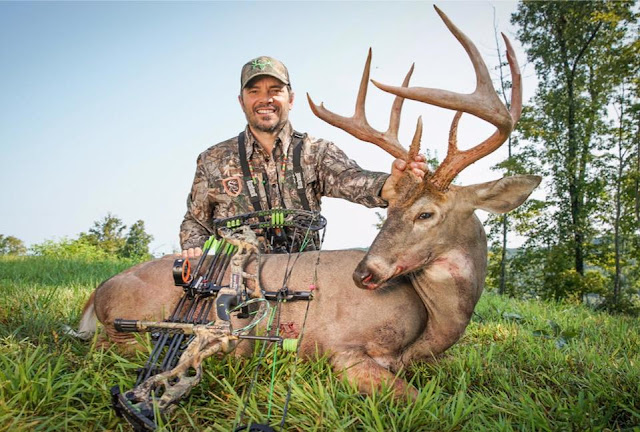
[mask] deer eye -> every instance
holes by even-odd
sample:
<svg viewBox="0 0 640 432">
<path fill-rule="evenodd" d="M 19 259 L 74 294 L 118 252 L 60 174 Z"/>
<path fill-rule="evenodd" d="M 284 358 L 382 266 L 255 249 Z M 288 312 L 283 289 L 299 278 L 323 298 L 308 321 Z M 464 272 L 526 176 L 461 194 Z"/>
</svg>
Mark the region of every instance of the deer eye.
<svg viewBox="0 0 640 432">
<path fill-rule="evenodd" d="M 433 213 L 427 212 L 423 212 L 425 213 L 421 213 L 418 217 L 418 219 L 423 220 L 425 220 L 431 218 L 433 215 Z"/>
</svg>

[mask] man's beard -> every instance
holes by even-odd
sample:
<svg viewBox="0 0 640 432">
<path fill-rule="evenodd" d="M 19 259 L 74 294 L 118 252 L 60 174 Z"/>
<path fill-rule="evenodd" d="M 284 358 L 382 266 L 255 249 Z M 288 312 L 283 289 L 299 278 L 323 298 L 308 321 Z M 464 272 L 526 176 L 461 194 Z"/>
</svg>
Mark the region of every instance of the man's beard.
<svg viewBox="0 0 640 432">
<path fill-rule="evenodd" d="M 258 122 L 254 122 L 254 124 L 251 124 L 252 128 L 253 128 L 261 132 L 270 133 L 276 132 L 282 129 L 282 128 L 286 123 L 287 119 L 283 120 L 282 120 L 275 124 L 271 125 L 266 125 L 262 123 Z"/>
</svg>

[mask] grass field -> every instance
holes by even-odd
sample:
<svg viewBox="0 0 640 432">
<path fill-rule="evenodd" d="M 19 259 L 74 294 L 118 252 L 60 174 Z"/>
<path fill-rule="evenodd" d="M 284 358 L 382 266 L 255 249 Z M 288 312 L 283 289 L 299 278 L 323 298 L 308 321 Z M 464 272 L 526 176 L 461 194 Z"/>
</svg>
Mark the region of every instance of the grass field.
<svg viewBox="0 0 640 432">
<path fill-rule="evenodd" d="M 421 390 L 419 398 L 414 402 L 393 400 L 385 390 L 372 397 L 361 397 L 352 387 L 336 378 L 325 360 L 297 365 L 285 431 L 427 431 L 476 430 L 499 431 L 586 431 L 627 430 L 640 431 L 640 325 L 637 319 L 594 312 L 580 306 L 517 301 L 485 293 L 465 336 L 436 364 L 417 364 L 404 374 Z M 131 430 L 110 409 L 109 389 L 117 383 L 124 389 L 132 387 L 136 369 L 145 362 L 145 353 L 126 356 L 111 348 L 106 349 L 93 342 L 82 342 L 64 334 L 63 324 L 76 325 L 85 300 L 99 282 L 132 264 L 123 261 L 87 262 L 43 259 L 36 257 L 12 258 L 0 257 L 0 431 L 58 431 Z M 239 359 L 207 360 L 203 382 L 167 416 L 163 430 L 231 431 L 241 403 L 241 393 L 247 388 L 257 361 Z M 278 356 L 271 422 L 278 424 L 294 363 L 292 356 Z M 263 367 L 247 414 L 266 423 L 270 368 Z"/>
</svg>

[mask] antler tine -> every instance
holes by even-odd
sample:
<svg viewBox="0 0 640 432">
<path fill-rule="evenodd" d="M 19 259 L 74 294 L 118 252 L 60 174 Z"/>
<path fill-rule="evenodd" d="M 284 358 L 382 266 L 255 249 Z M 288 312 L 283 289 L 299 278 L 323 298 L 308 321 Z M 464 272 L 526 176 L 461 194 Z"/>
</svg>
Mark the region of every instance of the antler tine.
<svg viewBox="0 0 640 432">
<path fill-rule="evenodd" d="M 356 99 L 356 103 L 355 112 L 353 118 L 360 122 L 362 122 L 366 125 L 369 125 L 366 119 L 365 108 L 365 104 L 367 93 L 369 77 L 370 77 L 370 68 L 372 57 L 372 50 L 373 49 L 369 48 L 367 58 L 359 87 L 358 94 Z"/>
<path fill-rule="evenodd" d="M 404 98 L 397 96 L 393 101 L 390 117 L 389 127 L 385 135 L 393 136 L 397 141 L 400 122 L 401 112 L 404 100 Z M 409 82 L 414 70 L 415 63 L 413 63 L 402 84 L 404 88 L 408 87 Z M 419 150 L 419 140 L 418 143 L 418 147 L 412 157 L 411 148 L 409 152 L 405 157 L 405 161 L 409 162 L 415 158 Z M 421 128 L 420 130 L 420 137 L 421 135 Z M 421 120 L 420 122 L 420 128 L 421 126 Z"/>
<path fill-rule="evenodd" d="M 507 44 L 507 57 L 511 69 L 513 85 L 512 89 L 511 112 L 504 106 L 494 89 L 487 67 L 478 50 L 471 40 L 459 30 L 440 9 L 434 6 L 444 23 L 465 49 L 473 65 L 476 75 L 476 90 L 471 94 L 464 94 L 438 89 L 415 87 L 406 88 L 384 85 L 372 80 L 375 85 L 383 90 L 399 96 L 458 111 L 451 127 L 448 155 L 432 176 L 428 178 L 437 188 L 442 190 L 446 189 L 458 173 L 471 164 L 497 149 L 507 139 L 520 115 L 522 103 L 521 82 L 519 68 L 512 48 L 507 37 L 503 35 Z M 470 113 L 496 126 L 497 130 L 488 138 L 476 146 L 465 151 L 458 151 L 456 137 L 456 128 L 462 112 Z"/>
<path fill-rule="evenodd" d="M 410 147 L 408 155 L 407 162 L 408 163 L 415 159 L 419 152 L 420 148 L 420 143 L 423 129 L 422 116 L 419 116 L 417 122 L 416 130 Z"/>
<path fill-rule="evenodd" d="M 365 103 L 371 63 L 372 53 L 370 48 L 363 73 L 356 102 L 355 112 L 352 117 L 346 117 L 338 115 L 326 109 L 322 102 L 319 106 L 315 104 L 307 92 L 307 96 L 311 110 L 318 117 L 328 123 L 345 131 L 360 140 L 370 142 L 378 146 L 396 158 L 400 158 L 407 159 L 407 152 L 399 142 L 397 137 L 400 119 L 400 115 L 404 98 L 400 96 L 396 97 L 392 106 L 389 128 L 384 134 L 372 128 L 367 122 L 365 112 Z M 407 87 L 411 75 L 413 71 L 413 65 L 403 83 L 403 87 Z"/>
<path fill-rule="evenodd" d="M 507 54 L 507 58 L 510 68 L 512 80 L 512 88 L 510 106 L 510 113 L 513 120 L 513 126 L 519 121 L 522 110 L 522 84 L 520 68 L 513 48 L 511 43 L 507 36 L 503 33 L 501 33 L 505 43 Z"/>
</svg>

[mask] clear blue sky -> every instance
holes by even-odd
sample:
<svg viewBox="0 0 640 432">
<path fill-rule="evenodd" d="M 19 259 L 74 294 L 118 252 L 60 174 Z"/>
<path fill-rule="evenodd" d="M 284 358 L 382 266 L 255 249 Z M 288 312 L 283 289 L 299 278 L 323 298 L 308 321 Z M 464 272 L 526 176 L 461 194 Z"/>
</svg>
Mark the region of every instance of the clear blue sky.
<svg viewBox="0 0 640 432">
<path fill-rule="evenodd" d="M 412 62 L 416 62 L 413 84 L 470 93 L 476 83 L 467 56 L 427 2 L 136 2 L 63 2 L 0 2 L 0 147 L 2 156 L 0 234 L 17 236 L 29 245 L 48 239 L 76 236 L 111 211 L 129 225 L 141 218 L 155 239 L 151 246 L 156 255 L 178 247 L 178 231 L 199 152 L 238 133 L 246 123 L 237 102 L 240 67 L 248 60 L 263 54 L 279 58 L 288 66 L 297 97 L 290 117 L 296 129 L 334 141 L 364 168 L 388 171 L 392 158 L 381 151 L 323 123 L 308 110 L 305 93 L 337 112 L 350 116 L 368 47 L 373 47 L 372 79 L 399 84 Z M 446 1 L 436 3 L 475 41 L 491 68 L 497 64 L 494 34 L 494 8 L 497 28 L 515 39 L 509 16 L 516 8 L 516 2 L 484 1 Z M 368 245 L 375 235 L 375 212 L 340 200 L 323 199 L 323 212 L 329 219 L 326 247 L 330 249 Z M 426 121 L 422 144 L 444 157 L 451 113 L 415 102 L 406 102 L 400 140 L 409 143 L 418 114 Z M 385 130 L 392 98 L 371 87 L 367 108 L 372 126 Z M 500 174 L 487 169 L 505 156 L 504 151 L 470 168 L 460 176 L 459 183 L 468 184 L 498 178 Z M 478 142 L 491 132 L 491 128 L 463 116 L 460 137 L 461 147 Z M 534 91 L 533 69 L 525 67 L 525 97 Z M 521 66 L 526 63 L 521 48 L 517 48 Z"/>
</svg>

